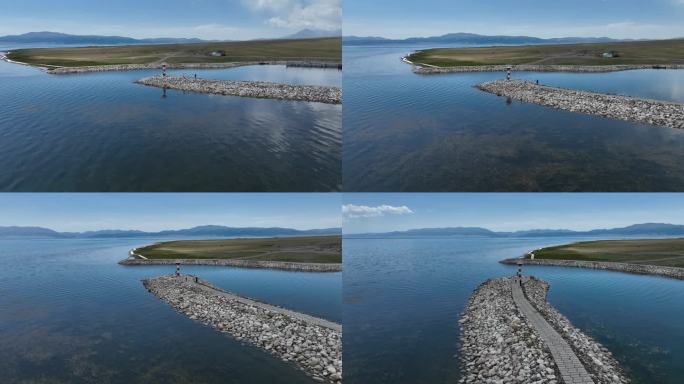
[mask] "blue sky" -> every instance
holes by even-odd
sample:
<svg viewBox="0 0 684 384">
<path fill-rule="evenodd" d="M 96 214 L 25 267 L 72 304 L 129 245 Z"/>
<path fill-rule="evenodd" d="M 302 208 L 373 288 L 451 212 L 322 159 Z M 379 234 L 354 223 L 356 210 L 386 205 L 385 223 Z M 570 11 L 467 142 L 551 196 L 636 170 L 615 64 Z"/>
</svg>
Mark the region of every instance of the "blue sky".
<svg viewBox="0 0 684 384">
<path fill-rule="evenodd" d="M 617 38 L 661 38 L 684 37 L 684 0 L 518 0 L 514 1 L 500 0 L 426 0 L 422 1 L 392 0 L 344 0 L 344 35 L 381 36 L 394 38 L 439 35 L 451 32 L 467 32 L 485 34 L 524 35 L 543 37 L 591 36 L 605 36 Z"/>
<path fill-rule="evenodd" d="M 17 34 L 34 31 L 52 31 L 77 34 L 118 35 L 138 38 L 159 37 L 195 37 L 207 39 L 237 40 L 283 36 L 305 28 L 329 30 L 339 29 L 341 24 L 341 0 L 126 0 L 106 1 L 78 0 L 61 0 L 57 2 L 42 0 L 0 0 L 0 35 Z"/>
<path fill-rule="evenodd" d="M 584 194 L 580 193 L 558 194 L 436 194 L 344 194 L 344 233 L 366 233 L 436 227 L 482 227 L 494 230 L 507 231 L 544 228 L 585 230 L 599 228 L 611 228 L 646 222 L 661 222 L 677 224 L 684 224 L 684 194 Z"/>
<path fill-rule="evenodd" d="M 150 231 L 187 228 L 199 225 L 221 225 L 242 227 L 253 226 L 266 227 L 275 226 L 302 229 L 341 227 L 341 194 L 334 193 L 279 194 L 275 193 L 183 194 L 156 194 L 152 193 L 134 194 L 80 194 L 58 193 L 54 194 L 2 193 L 0 197 L 0 226 L 40 226 L 62 231 L 79 231 L 105 229 L 134 229 Z"/>
</svg>

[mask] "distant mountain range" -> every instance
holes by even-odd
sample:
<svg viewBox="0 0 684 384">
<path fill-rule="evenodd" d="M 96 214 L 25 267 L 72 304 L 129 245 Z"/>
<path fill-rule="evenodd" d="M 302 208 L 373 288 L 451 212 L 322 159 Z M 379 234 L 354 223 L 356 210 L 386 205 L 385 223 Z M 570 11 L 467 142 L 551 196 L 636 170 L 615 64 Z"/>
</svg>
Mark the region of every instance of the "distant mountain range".
<svg viewBox="0 0 684 384">
<path fill-rule="evenodd" d="M 684 225 L 680 225 L 656 223 L 644 223 L 619 228 L 607 229 L 599 229 L 584 231 L 541 229 L 529 230 L 510 232 L 498 232 L 483 228 L 475 227 L 428 228 L 382 233 L 356 234 L 348 236 L 365 238 L 372 237 L 392 237 L 401 238 L 424 237 L 489 237 L 504 238 L 527 237 L 546 237 L 601 236 L 684 236 Z"/>
<path fill-rule="evenodd" d="M 389 39 L 381 37 L 370 37 L 348 36 L 343 36 L 343 43 L 347 45 L 368 45 L 391 44 L 420 44 L 424 43 L 439 44 L 456 44 L 479 45 L 512 45 L 535 44 L 557 44 L 588 43 L 622 41 L 605 37 L 575 37 L 553 38 L 547 39 L 527 36 L 483 35 L 468 33 L 451 33 L 440 36 L 426 37 L 414 37 L 403 39 Z"/>
<path fill-rule="evenodd" d="M 150 232 L 131 230 L 105 230 L 82 232 L 58 232 L 50 229 L 39 227 L 24 227 L 12 226 L 0 227 L 0 238 L 15 238 L 19 237 L 42 238 L 124 238 L 147 237 L 259 237 L 282 236 L 337 235 L 341 234 L 341 228 L 332 228 L 304 230 L 276 227 L 233 227 L 206 225 L 187 229 Z"/>
<path fill-rule="evenodd" d="M 197 38 L 155 38 L 137 39 L 128 37 L 116 36 L 80 35 L 74 35 L 55 32 L 31 32 L 19 35 L 0 36 L 0 43 L 31 44 L 38 44 L 42 43 L 49 44 L 80 45 L 128 45 L 151 44 L 181 44 L 194 43 L 215 42 L 219 40 L 204 40 Z M 305 29 L 293 34 L 281 38 L 284 39 L 300 39 L 341 36 L 341 30 L 331 31 Z M 231 41 L 227 39 L 222 41 Z"/>
<path fill-rule="evenodd" d="M 304 29 L 294 34 L 288 35 L 282 38 L 287 39 L 307 39 L 312 38 L 333 37 L 339 37 L 343 34 L 341 30 L 334 30 L 332 31 L 320 30 Z"/>
</svg>

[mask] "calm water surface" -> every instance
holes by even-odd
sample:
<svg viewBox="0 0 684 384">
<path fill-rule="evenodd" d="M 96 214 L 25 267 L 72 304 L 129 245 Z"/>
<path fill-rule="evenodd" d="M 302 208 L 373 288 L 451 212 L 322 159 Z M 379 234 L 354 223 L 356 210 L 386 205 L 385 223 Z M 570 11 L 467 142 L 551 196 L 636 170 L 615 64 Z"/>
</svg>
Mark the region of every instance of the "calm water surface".
<svg viewBox="0 0 684 384">
<path fill-rule="evenodd" d="M 214 383 L 308 383 L 313 382 L 297 369 L 254 347 L 243 345 L 178 313 L 144 289 L 141 278 L 173 273 L 174 266 L 124 267 L 115 263 L 126 256 L 128 249 L 159 240 L 154 239 L 79 240 L 0 240 L 0 261 L 4 267 L 0 272 L 0 369 L 3 383 L 49 382 L 54 383 L 168 383 L 173 382 Z M 341 318 L 341 273 L 324 274 L 226 268 L 188 267 L 182 270 L 203 277 L 225 289 L 275 304 L 339 322 Z"/>
<path fill-rule="evenodd" d="M 168 90 L 165 98 L 161 89 L 133 84 L 135 80 L 155 74 L 159 71 L 132 71 L 53 76 L 29 67 L 0 62 L 0 190 L 9 191 L 332 191 L 341 189 L 341 106 L 316 103 L 256 99 L 200 94 Z M 249 66 L 223 70 L 174 70 L 172 74 L 221 79 L 255 80 L 299 84 L 340 86 L 342 72 L 336 69 L 290 68 L 283 66 Z"/>
<path fill-rule="evenodd" d="M 459 338 L 458 319 L 474 289 L 486 279 L 515 274 L 515 267 L 500 265 L 499 260 L 520 255 L 535 248 L 579 240 L 574 238 L 517 239 L 442 238 L 430 239 L 344 239 L 344 349 L 345 383 L 455 383 L 459 375 Z M 525 272 L 543 278 L 551 284 L 549 301 L 577 326 L 607 347 L 622 364 L 634 383 L 681 383 L 684 379 L 684 313 L 684 281 L 648 276 L 633 275 L 614 272 L 550 267 L 526 267 Z"/>
<path fill-rule="evenodd" d="M 343 175 L 345 191 L 672 191 L 684 189 L 684 131 L 607 119 L 508 100 L 474 89 L 473 85 L 503 77 L 502 73 L 477 73 L 434 75 L 414 75 L 410 66 L 401 62 L 400 57 L 420 47 L 364 47 L 344 46 L 344 89 L 345 93 Z M 550 85 L 674 101 L 684 103 L 684 70 L 639 70 L 604 74 L 516 73 L 515 77 L 536 80 Z"/>
</svg>

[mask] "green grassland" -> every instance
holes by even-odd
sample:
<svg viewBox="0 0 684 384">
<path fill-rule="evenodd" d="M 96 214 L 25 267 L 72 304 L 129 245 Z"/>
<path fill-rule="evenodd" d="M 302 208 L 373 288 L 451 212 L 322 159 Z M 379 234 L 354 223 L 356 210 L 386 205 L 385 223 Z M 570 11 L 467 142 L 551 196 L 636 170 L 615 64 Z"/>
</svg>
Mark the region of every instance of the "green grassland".
<svg viewBox="0 0 684 384">
<path fill-rule="evenodd" d="M 544 248 L 534 252 L 536 259 L 572 260 L 587 261 L 600 261 L 655 265 L 674 267 L 684 267 L 684 237 L 675 239 L 655 239 L 633 240 L 609 240 L 581 242 L 559 246 Z"/>
<path fill-rule="evenodd" d="M 149 259 L 235 259 L 267 261 L 278 261 L 312 263 L 341 263 L 341 236 L 312 236 L 308 237 L 245 238 L 237 239 L 202 240 L 188 240 L 164 242 L 143 247 L 138 249 L 137 253 Z"/>
<path fill-rule="evenodd" d="M 35 65 L 73 67 L 101 65 L 169 63 L 210 63 L 285 60 L 304 60 L 341 61 L 341 38 L 316 38 L 314 39 L 270 40 L 184 44 L 109 46 L 70 48 L 54 48 L 22 49 L 13 51 L 8 55 L 8 59 Z M 211 56 L 211 52 L 220 50 L 225 51 L 225 56 Z"/>
<path fill-rule="evenodd" d="M 577 44 L 541 45 L 507 46 L 468 48 L 436 48 L 417 52 L 409 56 L 409 60 L 417 64 L 426 64 L 441 67 L 520 64 L 557 65 L 608 65 L 631 64 L 684 64 L 684 39 L 599 43 Z M 619 57 L 609 58 L 601 57 L 605 52 L 616 52 Z"/>
</svg>

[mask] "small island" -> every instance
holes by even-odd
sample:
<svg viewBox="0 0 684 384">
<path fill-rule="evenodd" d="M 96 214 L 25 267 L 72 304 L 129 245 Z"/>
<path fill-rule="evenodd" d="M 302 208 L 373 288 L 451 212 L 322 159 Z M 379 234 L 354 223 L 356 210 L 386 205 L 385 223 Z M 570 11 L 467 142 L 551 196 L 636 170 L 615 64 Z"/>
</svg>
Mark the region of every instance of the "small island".
<svg viewBox="0 0 684 384">
<path fill-rule="evenodd" d="M 121 265 L 170 265 L 178 263 L 184 265 L 204 265 L 277 269 L 311 272 L 338 272 L 342 270 L 341 236 L 328 236 L 284 237 L 196 240 L 185 240 L 162 242 L 134 249 L 129 252 L 129 258 L 121 261 Z"/>
<path fill-rule="evenodd" d="M 522 258 L 515 258 L 503 260 L 503 264 L 513 264 L 520 263 L 532 265 L 544 265 L 587 268 L 612 270 L 631 273 L 656 275 L 680 279 L 684 279 L 684 238 L 668 238 L 664 239 L 603 240 L 580 242 L 557 246 L 544 248 L 530 252 Z"/>
<path fill-rule="evenodd" d="M 684 39 L 672 39 L 668 40 L 615 42 L 603 43 L 536 45 L 502 46 L 469 48 L 437 48 L 417 51 L 407 56 L 404 60 L 415 65 L 415 72 L 423 74 L 457 72 L 473 72 L 504 71 L 510 66 L 517 71 L 556 72 L 607 72 L 634 69 L 657 68 L 684 68 Z"/>
</svg>

